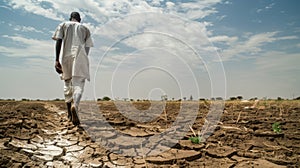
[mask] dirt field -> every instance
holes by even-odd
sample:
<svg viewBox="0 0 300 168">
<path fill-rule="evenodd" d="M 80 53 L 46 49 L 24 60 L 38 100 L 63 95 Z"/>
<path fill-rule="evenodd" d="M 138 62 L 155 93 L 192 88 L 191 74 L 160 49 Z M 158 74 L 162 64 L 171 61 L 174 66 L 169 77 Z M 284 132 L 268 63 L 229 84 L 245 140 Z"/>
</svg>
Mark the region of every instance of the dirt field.
<svg viewBox="0 0 300 168">
<path fill-rule="evenodd" d="M 129 167 L 225 167 L 261 167 L 265 168 L 300 167 L 300 101 L 260 101 L 255 107 L 250 108 L 255 102 L 244 103 L 237 101 L 226 102 L 222 117 L 215 130 L 207 140 L 198 144 L 193 143 L 188 139 L 194 134 L 189 130 L 178 142 L 171 139 L 160 141 L 161 149 L 166 149 L 161 153 L 152 156 L 150 151 L 145 146 L 144 156 L 139 155 L 139 145 L 132 141 L 124 141 L 113 134 L 95 124 L 95 128 L 86 126 L 91 123 L 84 116 L 90 114 L 85 108 L 79 114 L 83 121 L 82 127 L 75 127 L 68 121 L 64 102 L 44 101 L 0 101 L 0 167 Z M 181 109 L 182 103 L 196 103 L 200 105 L 197 117 L 192 127 L 196 133 L 201 130 L 211 103 L 202 101 L 200 102 L 168 102 L 164 111 L 154 119 L 148 122 L 137 122 L 124 116 L 112 102 L 98 102 L 103 116 L 113 129 L 129 137 L 150 137 L 161 133 L 171 127 Z M 111 149 L 123 151 L 129 151 L 133 149 L 137 156 L 131 157 L 113 153 Z M 132 104 L 139 110 L 147 110 L 151 105 L 147 102 L 136 102 Z M 122 144 L 122 149 L 118 148 L 113 144 Z M 93 135 L 89 134 L 90 129 L 94 131 Z M 279 123 L 277 128 L 272 124 Z M 97 120 L 96 114 L 92 120 Z M 102 137 L 100 143 L 97 137 Z M 170 142 L 171 148 L 165 142 Z"/>
</svg>

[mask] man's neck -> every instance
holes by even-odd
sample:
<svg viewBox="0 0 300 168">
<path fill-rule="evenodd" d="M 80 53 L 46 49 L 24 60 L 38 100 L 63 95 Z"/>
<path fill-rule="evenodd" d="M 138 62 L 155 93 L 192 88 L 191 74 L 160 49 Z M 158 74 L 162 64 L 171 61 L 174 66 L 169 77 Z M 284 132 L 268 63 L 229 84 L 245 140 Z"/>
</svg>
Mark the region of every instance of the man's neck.
<svg viewBox="0 0 300 168">
<path fill-rule="evenodd" d="M 71 21 L 76 22 L 80 23 L 76 20 L 77 19 L 72 18 Z"/>
</svg>

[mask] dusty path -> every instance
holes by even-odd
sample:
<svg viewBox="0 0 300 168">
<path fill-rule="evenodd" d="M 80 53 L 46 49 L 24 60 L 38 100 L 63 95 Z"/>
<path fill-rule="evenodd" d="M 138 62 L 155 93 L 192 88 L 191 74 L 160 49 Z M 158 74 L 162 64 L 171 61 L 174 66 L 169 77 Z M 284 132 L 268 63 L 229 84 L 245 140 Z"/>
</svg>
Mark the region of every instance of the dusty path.
<svg viewBox="0 0 300 168">
<path fill-rule="evenodd" d="M 275 168 L 300 166 L 300 122 L 300 102 L 289 102 L 285 104 L 276 102 L 265 104 L 254 109 L 245 109 L 250 104 L 227 103 L 223 116 L 215 132 L 210 136 L 206 142 L 199 144 L 193 144 L 188 139 L 193 133 L 189 132 L 171 148 L 160 154 L 146 157 L 127 157 L 113 153 L 106 149 L 97 142 L 82 128 L 74 127 L 67 119 L 64 102 L 44 102 L 40 101 L 24 102 L 14 102 L 2 101 L 0 105 L 0 167 L 123 167 L 264 167 Z M 164 115 L 148 123 L 139 123 L 128 119 L 118 111 L 112 102 L 99 102 L 103 115 L 113 128 L 131 137 L 151 136 L 159 133 L 171 125 L 178 114 L 178 103 L 167 103 L 167 119 Z M 193 126 L 196 131 L 203 125 L 205 115 L 208 110 L 207 103 L 199 103 L 200 108 L 198 117 Z M 271 124 L 280 121 L 282 132 L 274 134 Z M 106 134 L 110 143 L 118 143 L 116 136 Z M 137 108 L 148 108 L 147 103 L 137 103 Z M 128 146 L 124 145 L 127 150 L 133 142 L 128 142 Z M 102 136 L 104 132 L 98 131 Z"/>
</svg>

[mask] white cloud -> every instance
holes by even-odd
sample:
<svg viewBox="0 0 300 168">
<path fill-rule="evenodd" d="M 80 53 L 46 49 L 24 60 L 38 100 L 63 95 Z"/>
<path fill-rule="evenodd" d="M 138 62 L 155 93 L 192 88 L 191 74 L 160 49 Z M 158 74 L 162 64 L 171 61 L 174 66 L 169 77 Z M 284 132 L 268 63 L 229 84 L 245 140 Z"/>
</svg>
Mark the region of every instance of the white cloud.
<svg viewBox="0 0 300 168">
<path fill-rule="evenodd" d="M 266 6 L 262 8 L 257 9 L 256 12 L 259 13 L 272 9 L 275 4 L 276 3 L 273 3 L 269 4 Z"/>
<path fill-rule="evenodd" d="M 173 15 L 166 14 L 162 13 L 149 12 L 147 13 L 142 13 L 130 15 L 126 16 L 127 17 L 112 20 L 104 25 L 100 27 L 95 26 L 86 24 L 92 29 L 90 30 L 97 35 L 97 41 L 103 41 L 103 39 L 109 39 L 113 42 L 118 42 L 118 40 L 127 39 L 137 35 L 146 32 L 152 32 L 156 34 L 161 33 L 161 36 L 173 36 L 180 39 L 187 41 L 199 41 L 199 38 L 206 38 L 202 36 L 212 34 L 206 27 L 212 24 L 204 21 L 203 23 L 190 21 L 184 18 Z M 149 46 L 143 44 L 151 39 L 141 39 L 133 44 L 127 42 L 127 45 L 134 48 L 142 46 L 140 45 Z M 152 39 L 153 43 L 160 46 L 159 39 Z M 206 41 L 207 44 L 207 40 L 200 40 L 201 44 Z"/>
<path fill-rule="evenodd" d="M 164 0 L 152 0 L 151 5 L 156 6 L 160 6 L 161 4 Z"/>
<path fill-rule="evenodd" d="M 172 15 L 152 13 L 145 13 L 128 16 L 122 19 L 117 19 L 101 27 L 97 32 L 98 36 L 95 37 L 95 41 L 101 42 L 102 52 L 106 52 L 102 49 L 108 49 L 108 47 L 115 43 L 117 44 L 112 48 L 117 48 L 121 50 L 110 50 L 110 56 L 107 57 L 106 63 L 109 64 L 118 61 L 115 56 L 127 54 L 136 51 L 143 50 L 146 48 L 160 48 L 171 52 L 178 55 L 187 60 L 188 64 L 194 68 L 201 69 L 203 63 L 199 56 L 200 55 L 207 63 L 215 59 L 216 55 L 215 48 L 211 46 L 211 45 L 206 35 L 211 33 L 207 31 L 206 26 L 211 24 L 206 22 L 202 23 L 196 22 L 192 22 L 180 17 Z M 194 51 L 199 53 L 195 55 Z M 107 48 L 103 48 L 104 44 Z M 107 43 L 109 40 L 111 44 Z"/>
<path fill-rule="evenodd" d="M 171 2 L 166 2 L 166 5 L 167 9 L 171 9 L 175 7 L 175 3 Z"/>
<path fill-rule="evenodd" d="M 269 72 L 273 72 L 277 73 L 280 72 L 299 71 L 300 69 L 299 65 L 300 59 L 300 55 L 297 53 L 287 53 L 279 51 L 269 51 L 271 52 L 267 52 L 256 59 L 256 64 L 258 69 L 262 69 L 265 71 Z"/>
<path fill-rule="evenodd" d="M 256 12 L 259 13 L 263 11 L 263 9 L 257 9 Z"/>
<path fill-rule="evenodd" d="M 51 40 L 41 40 L 29 38 L 27 38 L 20 36 L 14 36 L 4 35 L 1 37 L 6 38 L 12 40 L 13 42 L 17 44 L 21 44 L 21 46 L 12 46 L 8 47 L 4 46 L 0 46 L 0 49 L 1 53 L 5 53 L 5 56 L 12 57 L 34 57 L 36 56 L 41 57 L 48 58 L 52 55 L 49 53 L 53 53 L 54 51 L 54 42 Z"/>
<path fill-rule="evenodd" d="M 290 40 L 299 39 L 299 37 L 297 36 L 284 36 L 282 37 L 278 37 L 277 40 Z"/>
<path fill-rule="evenodd" d="M 231 45 L 221 53 L 223 61 L 226 61 L 233 58 L 237 58 L 242 55 L 242 57 L 249 56 L 262 52 L 263 52 L 263 47 L 267 44 L 273 43 L 277 41 L 284 40 L 289 40 L 298 39 L 298 37 L 294 36 L 277 36 L 279 32 L 275 31 L 276 32 L 270 32 L 255 34 L 247 34 L 248 38 L 244 39 L 235 39 L 237 38 L 229 39 L 231 38 L 226 39 L 226 36 L 216 37 L 211 37 L 211 39 L 216 40 L 227 40 L 227 43 Z"/>
<path fill-rule="evenodd" d="M 14 30 L 24 32 L 30 32 L 41 33 L 45 33 L 42 31 L 38 30 L 35 28 L 30 26 L 26 26 L 16 25 L 14 28 Z"/>
<path fill-rule="evenodd" d="M 220 22 L 221 21 L 228 16 L 224 15 L 221 15 L 223 16 L 217 16 L 217 18 Z"/>
<path fill-rule="evenodd" d="M 43 1 L 22 0 L 10 0 L 12 1 L 7 1 L 8 5 L 9 5 L 14 9 L 22 9 L 30 13 L 31 13 L 43 16 L 54 20 L 58 20 L 62 21 L 63 19 L 63 17 L 56 12 L 53 8 L 50 8 L 46 9 L 41 6 L 41 2 Z"/>
<path fill-rule="evenodd" d="M 222 2 L 222 0 L 210 0 L 190 2 L 165 2 L 162 0 L 154 0 L 150 1 L 140 0 L 133 1 L 129 0 L 112 1 L 108 0 L 102 1 L 91 0 L 81 1 L 72 1 L 50 0 L 41 1 L 25 0 L 13 0 L 5 2 L 14 9 L 22 9 L 28 12 L 46 17 L 55 20 L 64 20 L 64 16 L 68 16 L 70 12 L 76 10 L 81 12 L 83 17 L 88 16 L 94 19 L 99 23 L 103 23 L 108 21 L 110 19 L 116 17 L 145 12 L 165 12 L 178 15 L 185 18 L 190 19 L 196 19 L 203 18 L 218 11 L 212 7 L 217 4 Z M 46 2 L 49 3 L 49 8 L 41 5 Z M 165 9 L 164 5 L 168 6 Z"/>
<path fill-rule="evenodd" d="M 229 1 L 225 1 L 224 4 L 229 5 L 233 3 Z"/>
<path fill-rule="evenodd" d="M 262 33 L 251 36 L 245 44 L 246 44 L 246 46 L 255 48 L 258 47 L 259 47 L 266 43 L 274 42 L 277 39 L 274 36 L 279 32 L 265 32 L 267 33 Z"/>
<path fill-rule="evenodd" d="M 176 3 L 176 13 L 181 16 L 192 20 L 201 19 L 212 14 L 217 13 L 217 11 L 213 6 L 217 4 L 222 2 L 222 0 L 207 0 L 203 1 L 199 1 L 187 2 L 182 2 Z"/>
<path fill-rule="evenodd" d="M 114 17 L 118 17 L 130 14 L 138 13 L 143 12 L 158 12 L 162 9 L 152 6 L 144 1 L 131 1 L 127 0 L 117 1 L 109 1 L 111 0 L 101 1 L 90 0 L 82 1 L 71 1 L 49 0 L 44 1 L 22 0 L 13 0 L 6 2 L 14 9 L 22 9 L 30 13 L 36 14 L 50 19 L 62 21 L 65 20 L 64 16 L 68 16 L 73 11 L 79 11 L 84 19 L 85 16 L 89 16 L 95 20 L 99 23 L 103 23 Z M 52 5 L 46 8 L 41 5 L 46 2 Z"/>
<path fill-rule="evenodd" d="M 268 5 L 264 8 L 267 9 L 272 9 L 275 4 L 276 3 L 272 3 Z"/>
<path fill-rule="evenodd" d="M 0 5 L 0 8 L 4 8 L 5 9 L 10 10 L 12 9 L 8 7 L 3 5 Z"/>
<path fill-rule="evenodd" d="M 211 42 L 214 42 L 212 43 L 217 42 L 225 42 L 231 44 L 237 41 L 238 39 L 238 37 L 234 36 L 235 37 L 231 37 L 224 35 L 220 36 L 214 36 L 209 38 Z"/>
</svg>

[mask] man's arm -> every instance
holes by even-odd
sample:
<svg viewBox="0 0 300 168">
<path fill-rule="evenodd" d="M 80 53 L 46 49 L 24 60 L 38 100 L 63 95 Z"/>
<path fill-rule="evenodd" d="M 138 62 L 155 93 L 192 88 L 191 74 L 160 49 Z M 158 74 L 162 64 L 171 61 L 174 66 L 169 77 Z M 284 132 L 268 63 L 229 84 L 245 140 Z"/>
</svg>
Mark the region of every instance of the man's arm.
<svg viewBox="0 0 300 168">
<path fill-rule="evenodd" d="M 92 43 L 91 35 L 89 29 L 85 27 L 86 29 L 85 45 L 85 49 L 87 56 L 89 54 L 90 48 L 91 47 L 93 46 L 93 41 Z"/>
<path fill-rule="evenodd" d="M 62 39 L 57 39 L 56 42 L 56 48 L 55 46 L 56 50 L 56 61 L 59 61 L 59 58 L 62 44 Z"/>
<path fill-rule="evenodd" d="M 62 73 L 62 67 L 59 61 L 59 59 L 62 43 L 62 39 L 57 39 L 56 41 L 56 45 L 55 47 L 56 51 L 55 66 L 56 72 L 60 74 Z"/>
</svg>

